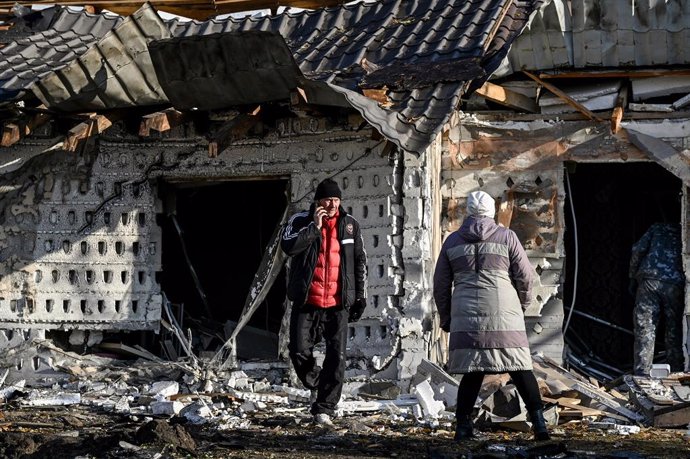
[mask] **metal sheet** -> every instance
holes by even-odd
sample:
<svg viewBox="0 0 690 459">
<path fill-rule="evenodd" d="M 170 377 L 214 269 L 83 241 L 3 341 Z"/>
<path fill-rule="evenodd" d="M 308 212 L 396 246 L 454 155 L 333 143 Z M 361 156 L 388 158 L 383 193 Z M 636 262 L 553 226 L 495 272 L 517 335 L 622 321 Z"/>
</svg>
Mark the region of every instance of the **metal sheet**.
<svg viewBox="0 0 690 459">
<path fill-rule="evenodd" d="M 150 5 L 146 4 L 107 34 L 87 51 L 64 67 L 48 74 L 28 87 L 48 108 L 65 111 L 91 111 L 132 106 L 157 105 L 168 101 L 160 87 L 149 56 L 147 46 L 152 40 L 169 37 L 169 29 Z"/>
<path fill-rule="evenodd" d="M 177 109 L 189 109 L 212 110 L 232 106 L 286 99 L 290 98 L 290 93 L 297 88 L 301 73 L 282 37 L 274 32 L 249 31 L 176 38 L 156 41 L 149 47 L 154 67 L 164 92 Z"/>
</svg>

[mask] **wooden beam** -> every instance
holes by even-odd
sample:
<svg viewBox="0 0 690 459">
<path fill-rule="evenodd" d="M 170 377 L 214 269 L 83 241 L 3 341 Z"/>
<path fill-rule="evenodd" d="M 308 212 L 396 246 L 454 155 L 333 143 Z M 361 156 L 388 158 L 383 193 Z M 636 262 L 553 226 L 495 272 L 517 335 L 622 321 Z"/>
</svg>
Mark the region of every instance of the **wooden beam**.
<svg viewBox="0 0 690 459">
<path fill-rule="evenodd" d="M 92 137 L 104 131 L 113 124 L 114 121 L 103 115 L 92 115 L 92 117 L 70 129 L 63 143 L 63 150 L 73 152 L 77 150 L 78 146 L 87 141 Z"/>
<path fill-rule="evenodd" d="M 532 99 L 524 95 L 489 82 L 485 82 L 480 88 L 476 90 L 476 93 L 491 101 L 516 109 L 532 113 L 538 113 L 539 111 L 537 103 Z"/>
<path fill-rule="evenodd" d="M 539 74 L 539 79 L 552 79 L 567 78 L 574 79 L 579 78 L 583 79 L 600 78 L 639 78 L 665 76 L 677 76 L 690 75 L 690 69 L 676 69 L 674 70 L 660 69 L 654 70 L 631 70 L 627 71 L 621 70 L 599 71 L 570 71 L 550 73 L 551 72 L 543 72 Z"/>
<path fill-rule="evenodd" d="M 362 92 L 365 97 L 369 98 L 378 102 L 380 106 L 386 108 L 392 106 L 392 101 L 387 97 L 388 87 L 384 87 L 379 89 L 362 89 Z"/>
<path fill-rule="evenodd" d="M 627 85 L 623 85 L 620 90 L 613 110 L 611 116 L 611 130 L 613 134 L 617 134 L 620 130 L 620 126 L 624 113 L 624 109 L 627 104 L 627 100 L 628 90 Z"/>
<path fill-rule="evenodd" d="M 143 137 L 147 137 L 150 135 L 150 131 L 153 130 L 160 132 L 164 132 L 182 124 L 188 120 L 188 115 L 173 108 L 169 108 L 163 111 L 150 114 L 144 116 L 140 125 L 139 135 Z"/>
<path fill-rule="evenodd" d="M 5 147 L 10 146 L 20 141 L 24 136 L 28 134 L 25 129 L 22 129 L 19 124 L 13 123 L 6 123 L 3 128 L 2 140 L 0 142 L 1 146 Z"/>
<path fill-rule="evenodd" d="M 51 115 L 46 113 L 38 113 L 26 122 L 21 121 L 17 122 L 10 122 L 4 125 L 3 129 L 2 138 L 0 142 L 0 146 L 7 147 L 19 142 L 23 138 L 27 136 L 37 128 L 49 121 L 51 119 Z"/>
<path fill-rule="evenodd" d="M 245 136 L 249 130 L 257 124 L 260 120 L 259 114 L 260 110 L 260 106 L 250 113 L 240 114 L 231 120 L 225 123 L 218 131 L 212 140 L 209 141 L 208 150 L 208 156 L 212 158 L 217 156 L 229 146 L 234 141 Z"/>
<path fill-rule="evenodd" d="M 604 120 L 595 114 L 578 102 L 573 99 L 564 92 L 551 84 L 544 81 L 527 71 L 523 71 L 523 73 L 547 89 L 570 105 L 583 114 L 588 118 L 593 121 L 603 122 Z"/>
<path fill-rule="evenodd" d="M 501 111 L 497 112 L 484 111 L 482 112 L 474 112 L 472 115 L 481 121 L 532 121 L 536 120 L 543 121 L 551 120 L 558 121 L 574 121 L 581 120 L 586 117 L 579 112 L 575 112 L 554 114 L 528 114 L 522 113 Z M 685 119 L 690 117 L 690 111 L 668 112 L 633 112 L 629 110 L 623 116 L 623 120 L 646 120 L 669 119 Z M 604 111 L 601 115 L 610 118 L 612 112 Z"/>
<path fill-rule="evenodd" d="M 654 413 L 653 423 L 654 427 L 668 428 L 686 426 L 690 423 L 690 403 L 681 403 L 665 409 L 656 410 Z"/>
</svg>

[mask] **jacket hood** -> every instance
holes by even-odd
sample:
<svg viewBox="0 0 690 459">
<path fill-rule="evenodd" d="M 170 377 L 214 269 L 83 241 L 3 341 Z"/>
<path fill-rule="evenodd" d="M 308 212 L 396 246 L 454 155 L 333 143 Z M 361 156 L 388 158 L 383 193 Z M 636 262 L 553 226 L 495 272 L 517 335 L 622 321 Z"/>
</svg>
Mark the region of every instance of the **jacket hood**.
<svg viewBox="0 0 690 459">
<path fill-rule="evenodd" d="M 465 240 L 469 242 L 477 242 L 485 240 L 495 232 L 499 227 L 492 218 L 488 217 L 474 216 L 468 216 L 464 221 L 462 225 L 458 231 Z"/>
</svg>

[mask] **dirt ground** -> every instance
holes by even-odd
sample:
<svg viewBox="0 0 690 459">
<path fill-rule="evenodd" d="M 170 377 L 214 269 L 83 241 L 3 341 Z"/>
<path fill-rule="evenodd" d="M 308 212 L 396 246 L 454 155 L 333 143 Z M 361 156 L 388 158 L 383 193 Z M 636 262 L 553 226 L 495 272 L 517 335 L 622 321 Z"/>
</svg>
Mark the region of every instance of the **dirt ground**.
<svg viewBox="0 0 690 459">
<path fill-rule="evenodd" d="M 313 424 L 310 417 L 303 413 L 280 414 L 256 413 L 247 418 L 248 428 L 219 430 L 217 425 L 192 425 L 179 418 L 147 418 L 101 412 L 87 407 L 25 408 L 5 404 L 0 415 L 0 458 L 273 458 L 423 458 L 590 458 L 594 457 L 611 458 L 690 458 L 690 440 L 684 439 L 684 430 L 642 429 L 642 433 L 625 436 L 589 429 L 582 423 L 560 426 L 554 430 L 551 441 L 538 443 L 531 441 L 529 434 L 504 430 L 480 431 L 477 439 L 461 445 L 452 442 L 452 427 L 447 423 L 435 429 L 420 426 L 412 421 L 392 421 L 386 415 L 350 416 L 337 419 L 335 428 L 325 428 Z"/>
</svg>

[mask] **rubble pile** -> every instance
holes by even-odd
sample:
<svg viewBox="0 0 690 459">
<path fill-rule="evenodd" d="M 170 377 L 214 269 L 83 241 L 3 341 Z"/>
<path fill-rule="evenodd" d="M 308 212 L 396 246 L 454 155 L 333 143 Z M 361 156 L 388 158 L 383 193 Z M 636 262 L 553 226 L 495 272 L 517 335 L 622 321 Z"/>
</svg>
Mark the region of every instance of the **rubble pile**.
<svg viewBox="0 0 690 459">
<path fill-rule="evenodd" d="M 215 423 L 220 429 L 239 428 L 247 425 L 247 414 L 258 411 L 307 414 L 312 393 L 290 383 L 289 364 L 282 362 L 244 362 L 230 370 L 219 370 L 199 359 L 170 362 L 138 352 L 140 359 L 133 365 L 116 359 L 96 356 L 82 356 L 59 349 L 44 341 L 41 346 L 53 354 L 51 360 L 57 373 L 27 384 L 26 380 L 6 381 L 10 369 L 5 369 L 0 396 L 5 401 L 19 398 L 22 406 L 60 406 L 77 404 L 134 416 L 179 416 L 194 424 Z M 646 381 L 642 378 L 635 378 L 623 385 L 633 394 L 630 398 L 617 390 L 601 388 L 597 382 L 567 371 L 548 358 L 535 355 L 535 370 L 546 405 L 547 419 L 551 425 L 575 421 L 612 421 L 618 425 L 654 424 L 648 403 L 665 405 L 667 412 L 671 402 L 661 401 L 660 389 L 669 384 L 670 379 Z M 376 412 L 388 415 L 392 419 L 412 419 L 421 424 L 436 427 L 453 422 L 458 380 L 430 361 L 422 360 L 411 383 L 410 393 L 403 393 L 394 383 L 370 381 L 363 378 L 347 381 L 339 409 L 339 416 Z M 529 429 L 525 409 L 507 375 L 491 375 L 486 378 L 476 406 L 479 424 L 494 425 L 524 431 Z M 676 379 L 675 390 L 666 390 L 666 401 L 672 395 L 690 397 L 690 390 L 681 384 L 689 379 Z M 653 387 L 657 387 L 656 396 L 650 396 Z"/>
<path fill-rule="evenodd" d="M 142 425 L 137 435 L 174 436 L 183 451 L 193 449 L 193 443 L 178 426 L 201 427 L 220 433 L 258 432 L 267 425 L 314 426 L 309 410 L 313 392 L 292 384 L 289 365 L 284 362 L 241 362 L 232 369 L 215 368 L 212 360 L 196 359 L 163 360 L 138 349 L 136 361 L 101 355 L 80 355 L 57 348 L 47 340 L 36 344 L 52 364 L 54 372 L 29 380 L 15 378 L 19 374 L 0 361 L 0 402 L 22 410 L 75 409 L 115 416 Z M 647 426 L 684 427 L 688 425 L 688 400 L 690 377 L 683 375 L 668 375 L 664 378 L 625 377 L 615 386 L 601 387 L 597 381 L 566 370 L 547 357 L 534 355 L 534 368 L 545 404 L 545 416 L 555 439 L 567 437 L 574 428 L 600 434 L 645 438 Z M 347 380 L 337 414 L 337 428 L 349 435 L 376 435 L 402 427 L 452 438 L 459 375 L 451 375 L 429 360 L 421 360 L 407 392 L 391 381 L 372 381 L 362 377 Z M 512 432 L 529 432 L 530 428 L 525 408 L 507 375 L 487 375 L 476 404 L 475 420 L 481 435 L 507 434 L 509 439 Z M 120 448 L 136 448 L 132 438 L 120 442 Z M 44 425 L 24 421 L 21 428 L 38 428 Z M 514 447 L 505 446 L 505 455 Z"/>
</svg>

